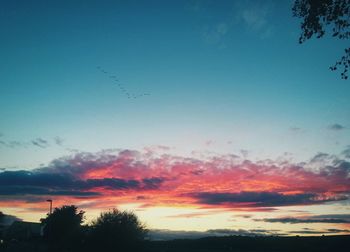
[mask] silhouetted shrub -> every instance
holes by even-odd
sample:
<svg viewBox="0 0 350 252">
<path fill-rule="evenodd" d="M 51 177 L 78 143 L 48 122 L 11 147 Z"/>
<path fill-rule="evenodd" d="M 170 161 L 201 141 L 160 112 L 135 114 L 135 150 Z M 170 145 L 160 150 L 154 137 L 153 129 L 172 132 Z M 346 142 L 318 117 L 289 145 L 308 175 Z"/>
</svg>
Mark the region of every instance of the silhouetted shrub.
<svg viewBox="0 0 350 252">
<path fill-rule="evenodd" d="M 107 212 L 101 213 L 99 217 L 94 221 L 90 227 L 89 236 L 87 243 L 89 249 L 95 250 L 98 248 L 103 248 L 103 251 L 132 251 L 139 247 L 141 241 L 143 241 L 147 231 L 144 224 L 141 223 L 138 218 L 134 213 L 125 211 L 121 211 L 114 209 Z"/>
</svg>

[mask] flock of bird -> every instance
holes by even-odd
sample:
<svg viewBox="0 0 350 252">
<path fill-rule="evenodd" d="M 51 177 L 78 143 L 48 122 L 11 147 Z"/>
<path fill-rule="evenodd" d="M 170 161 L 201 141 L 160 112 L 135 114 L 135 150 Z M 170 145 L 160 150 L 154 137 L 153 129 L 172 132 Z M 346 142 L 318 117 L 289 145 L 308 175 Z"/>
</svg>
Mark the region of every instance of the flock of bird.
<svg viewBox="0 0 350 252">
<path fill-rule="evenodd" d="M 146 96 L 150 96 L 150 94 L 149 93 L 135 94 L 132 93 L 127 90 L 124 85 L 120 83 L 119 79 L 114 75 L 112 75 L 108 72 L 99 66 L 97 66 L 97 69 L 102 73 L 107 76 L 114 81 L 122 93 L 129 99 L 136 99 L 141 98 Z"/>
</svg>

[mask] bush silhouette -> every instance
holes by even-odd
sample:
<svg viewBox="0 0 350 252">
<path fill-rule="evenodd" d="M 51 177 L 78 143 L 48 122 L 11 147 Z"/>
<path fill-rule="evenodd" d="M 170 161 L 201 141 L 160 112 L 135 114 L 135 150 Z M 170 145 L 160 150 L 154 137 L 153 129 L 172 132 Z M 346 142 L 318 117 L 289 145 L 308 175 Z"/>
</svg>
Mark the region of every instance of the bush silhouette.
<svg viewBox="0 0 350 252">
<path fill-rule="evenodd" d="M 133 212 L 121 211 L 115 209 L 105 212 L 101 213 L 97 219 L 93 221 L 90 227 L 89 238 L 88 240 L 89 248 L 95 251 L 95 249 L 103 247 L 105 251 L 114 250 L 112 251 L 117 251 L 119 247 L 123 251 L 129 250 L 133 251 L 139 246 L 141 241 L 143 241 L 147 232 L 145 225 L 140 222 L 138 218 Z"/>
</svg>

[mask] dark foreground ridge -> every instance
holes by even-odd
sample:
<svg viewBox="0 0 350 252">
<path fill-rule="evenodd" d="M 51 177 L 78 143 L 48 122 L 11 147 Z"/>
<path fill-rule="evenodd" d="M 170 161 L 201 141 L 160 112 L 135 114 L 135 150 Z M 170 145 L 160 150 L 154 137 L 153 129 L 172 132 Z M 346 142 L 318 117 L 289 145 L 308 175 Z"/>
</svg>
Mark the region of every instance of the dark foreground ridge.
<svg viewBox="0 0 350 252">
<path fill-rule="evenodd" d="M 336 236 L 330 236 L 298 237 L 300 236 L 290 237 L 265 236 L 257 237 L 236 236 L 216 237 L 211 237 L 196 239 L 183 239 L 164 241 L 144 241 L 139 243 L 137 247 L 130 248 L 114 246 L 116 247 L 110 247 L 100 244 L 100 248 L 94 251 L 102 252 L 107 251 L 133 251 L 156 252 L 212 252 L 216 251 L 257 252 L 263 251 L 274 252 L 296 251 L 300 252 L 304 251 L 310 252 L 341 251 L 348 251 L 350 244 L 350 235 L 338 235 Z M 25 251 L 30 252 L 40 252 L 53 251 L 49 249 L 50 246 L 40 239 L 32 239 L 34 240 L 20 241 L 0 245 L 0 251 L 9 252 Z M 87 248 L 83 246 L 73 251 L 91 251 Z M 57 252 L 61 252 L 61 250 L 54 250 Z"/>
<path fill-rule="evenodd" d="M 177 240 L 158 242 L 150 242 L 150 251 L 199 251 L 245 251 L 249 252 L 266 251 L 311 251 L 347 251 L 350 246 L 350 235 L 345 235 L 343 236 L 329 236 L 307 237 L 272 237 L 262 236 L 258 237 L 238 236 L 214 237 L 210 237 L 198 239 Z"/>
</svg>

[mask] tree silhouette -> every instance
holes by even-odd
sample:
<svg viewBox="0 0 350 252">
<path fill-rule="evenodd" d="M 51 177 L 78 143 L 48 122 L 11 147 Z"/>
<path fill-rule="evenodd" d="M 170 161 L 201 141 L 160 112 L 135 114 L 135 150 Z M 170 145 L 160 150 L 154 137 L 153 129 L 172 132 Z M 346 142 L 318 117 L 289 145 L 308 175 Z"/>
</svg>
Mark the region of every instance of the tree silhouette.
<svg viewBox="0 0 350 252">
<path fill-rule="evenodd" d="M 302 18 L 301 29 L 302 31 L 299 39 L 299 43 L 303 43 L 315 35 L 318 38 L 323 37 L 331 28 L 332 36 L 341 40 L 350 38 L 350 0 L 295 0 L 292 10 L 295 17 Z M 344 68 L 341 74 L 341 79 L 348 79 L 348 69 L 350 65 L 350 47 L 345 49 L 345 53 L 334 65 L 330 67 L 330 70 L 335 71 L 340 67 Z"/>
<path fill-rule="evenodd" d="M 81 232 L 81 225 L 84 219 L 84 211 L 78 211 L 77 207 L 73 205 L 68 206 L 63 206 L 60 208 L 55 208 L 52 214 L 48 214 L 46 218 L 41 220 L 44 226 L 43 230 L 44 234 L 44 239 L 47 240 L 50 246 L 51 247 L 56 249 L 71 248 L 78 244 L 80 240 Z"/>
<path fill-rule="evenodd" d="M 140 222 L 138 218 L 134 213 L 125 211 L 120 211 L 116 209 L 111 210 L 106 212 L 101 213 L 99 217 L 94 221 L 90 227 L 90 236 L 89 241 L 90 243 L 89 248 L 96 252 L 95 249 L 103 247 L 103 248 L 112 250 L 120 248 L 123 251 L 133 251 L 137 248 L 140 243 L 144 238 L 147 232 L 144 224 Z"/>
</svg>

